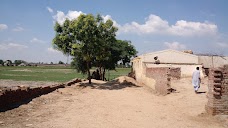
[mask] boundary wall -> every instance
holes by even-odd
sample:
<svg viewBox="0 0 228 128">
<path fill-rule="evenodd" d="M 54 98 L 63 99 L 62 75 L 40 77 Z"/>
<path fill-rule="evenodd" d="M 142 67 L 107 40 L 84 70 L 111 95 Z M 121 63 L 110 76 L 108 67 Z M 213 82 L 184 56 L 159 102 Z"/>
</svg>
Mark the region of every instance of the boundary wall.
<svg viewBox="0 0 228 128">
<path fill-rule="evenodd" d="M 81 82 L 81 79 L 77 79 L 77 78 L 65 83 L 57 84 L 49 86 L 41 87 L 27 87 L 21 86 L 9 88 L 4 89 L 0 89 L 0 112 L 3 111 L 4 111 L 20 106 L 20 105 L 29 101 L 34 98 L 51 92 L 54 91 L 59 88 L 65 88 L 65 86 L 70 86 L 75 83 Z"/>
</svg>

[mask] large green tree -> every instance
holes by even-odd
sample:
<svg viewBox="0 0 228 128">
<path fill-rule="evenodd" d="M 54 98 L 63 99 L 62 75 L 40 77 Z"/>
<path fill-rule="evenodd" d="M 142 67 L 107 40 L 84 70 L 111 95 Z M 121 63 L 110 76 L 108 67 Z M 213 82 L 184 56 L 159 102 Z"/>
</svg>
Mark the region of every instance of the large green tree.
<svg viewBox="0 0 228 128">
<path fill-rule="evenodd" d="M 122 64 L 125 65 L 127 64 L 125 63 L 130 63 L 131 59 L 136 56 L 137 52 L 135 48 L 131 43 L 131 41 L 123 40 L 125 41 L 121 40 L 116 41 L 119 43 L 120 47 L 121 54 L 120 57 L 120 61 L 122 61 Z"/>
<path fill-rule="evenodd" d="M 98 44 L 96 48 L 96 51 L 94 59 L 94 66 L 98 67 L 100 75 L 100 79 L 103 80 L 105 79 L 104 74 L 105 76 L 105 69 L 114 69 L 115 61 L 114 63 L 112 62 L 110 63 L 111 60 L 113 56 L 116 56 L 113 53 L 112 46 L 114 46 L 116 42 L 116 36 L 117 28 L 113 26 L 113 22 L 111 20 L 107 20 L 105 23 L 100 15 L 98 15 L 97 18 L 96 18 L 99 23 L 98 24 L 98 33 L 99 37 L 98 40 Z"/>
<path fill-rule="evenodd" d="M 94 56 L 97 51 L 97 47 L 99 44 L 99 37 L 100 39 L 98 28 L 100 21 L 96 20 L 99 19 L 99 20 L 101 19 L 95 17 L 91 14 L 85 15 L 86 14 L 81 14 L 78 18 L 72 21 L 66 20 L 63 25 L 56 23 L 55 27 L 56 35 L 53 41 L 54 46 L 65 54 L 69 54 L 73 56 L 77 62 L 75 63 L 76 65 L 77 70 L 82 72 L 83 73 L 87 72 L 89 81 L 90 84 L 91 82 L 91 78 L 90 71 L 91 65 L 93 61 Z"/>
<path fill-rule="evenodd" d="M 131 43 L 130 41 L 116 40 L 113 42 L 111 41 L 106 47 L 107 52 L 103 52 L 104 56 L 103 59 L 99 60 L 97 60 L 97 66 L 99 69 L 101 77 L 100 79 L 104 80 L 105 78 L 105 73 L 106 69 L 111 70 L 115 70 L 115 68 L 118 62 L 120 62 L 124 64 L 125 65 L 126 63 L 130 63 L 131 57 L 132 59 L 135 55 L 136 57 L 137 52 L 135 48 Z"/>
<path fill-rule="evenodd" d="M 78 18 L 71 21 L 67 19 L 61 26 L 59 23 L 55 23 L 55 28 L 56 34 L 53 40 L 53 44 L 55 48 L 61 51 L 67 55 L 72 55 L 73 59 L 72 65 L 80 72 L 88 74 L 89 83 L 91 83 L 91 79 L 90 70 L 92 66 L 98 67 L 100 71 L 101 75 L 101 79 L 105 80 L 104 79 L 105 69 L 115 69 L 115 66 L 119 60 L 126 62 L 134 55 L 130 53 L 136 54 L 136 51 L 132 45 L 127 41 L 116 40 L 116 36 L 117 28 L 113 26 L 113 22 L 110 20 L 104 21 L 100 15 L 94 16 L 91 14 L 86 15 L 82 13 Z M 124 50 L 132 50 L 130 52 Z M 129 56 L 129 59 L 125 58 Z"/>
</svg>

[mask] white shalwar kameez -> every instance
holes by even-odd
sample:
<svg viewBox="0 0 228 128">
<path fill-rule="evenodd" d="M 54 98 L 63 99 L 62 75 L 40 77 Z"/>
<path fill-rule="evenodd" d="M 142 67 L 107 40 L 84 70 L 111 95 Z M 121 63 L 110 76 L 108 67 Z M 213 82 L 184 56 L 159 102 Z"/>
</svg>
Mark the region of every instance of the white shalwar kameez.
<svg viewBox="0 0 228 128">
<path fill-rule="evenodd" d="M 198 90 L 200 87 L 200 71 L 199 70 L 195 70 L 193 73 L 192 78 L 192 84 L 194 87 L 195 91 L 199 91 Z"/>
</svg>

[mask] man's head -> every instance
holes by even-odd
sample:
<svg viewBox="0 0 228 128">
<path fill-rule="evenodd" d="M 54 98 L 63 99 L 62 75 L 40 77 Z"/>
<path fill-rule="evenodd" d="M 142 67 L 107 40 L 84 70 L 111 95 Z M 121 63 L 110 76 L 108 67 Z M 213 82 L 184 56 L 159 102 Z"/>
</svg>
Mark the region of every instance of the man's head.
<svg viewBox="0 0 228 128">
<path fill-rule="evenodd" d="M 196 70 L 199 70 L 199 67 L 196 67 Z"/>
<path fill-rule="evenodd" d="M 154 60 L 157 60 L 159 58 L 156 56 L 155 55 Z"/>
</svg>

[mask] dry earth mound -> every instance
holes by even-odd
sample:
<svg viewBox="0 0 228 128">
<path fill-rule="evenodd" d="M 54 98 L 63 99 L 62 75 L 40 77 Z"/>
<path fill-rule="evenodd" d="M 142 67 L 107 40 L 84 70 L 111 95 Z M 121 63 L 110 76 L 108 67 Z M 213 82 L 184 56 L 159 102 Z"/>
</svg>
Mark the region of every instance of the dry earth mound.
<svg viewBox="0 0 228 128">
<path fill-rule="evenodd" d="M 88 81 L 86 81 L 79 83 L 75 84 L 75 86 L 78 86 L 82 88 L 89 87 L 93 89 L 109 89 L 107 90 L 122 89 L 128 87 L 141 87 L 136 81 L 136 80 L 130 77 L 126 76 L 123 76 L 119 77 L 111 81 L 106 82 L 104 81 L 91 79 L 93 80 L 91 80 L 92 84 L 89 84 Z"/>
</svg>

